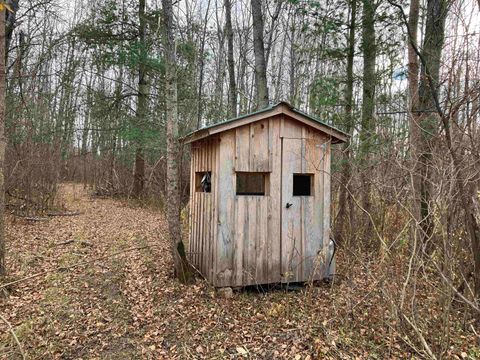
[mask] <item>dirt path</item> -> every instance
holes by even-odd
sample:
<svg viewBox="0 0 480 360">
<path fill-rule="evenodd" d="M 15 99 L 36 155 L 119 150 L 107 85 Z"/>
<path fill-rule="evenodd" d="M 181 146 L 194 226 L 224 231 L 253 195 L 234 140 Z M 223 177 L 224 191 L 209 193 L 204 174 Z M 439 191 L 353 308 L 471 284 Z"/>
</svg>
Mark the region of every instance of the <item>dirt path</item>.
<svg viewBox="0 0 480 360">
<path fill-rule="evenodd" d="M 352 291 L 362 285 L 367 295 L 372 281 L 367 273 L 355 284 L 342 284 L 333 288 L 327 286 L 296 292 L 273 291 L 264 294 L 243 292 L 228 300 L 216 298 L 213 290 L 201 280 L 194 286 L 184 287 L 171 278 L 165 220 L 160 212 L 130 206 L 124 202 L 90 198 L 79 185 L 65 185 L 62 191 L 68 210 L 82 212 L 79 216 L 51 218 L 47 221 L 31 222 L 12 218 L 8 227 L 10 280 L 16 280 L 40 272 L 63 268 L 12 286 L 7 297 L 0 301 L 0 312 L 12 326 L 28 359 L 111 359 L 266 358 L 311 359 L 321 357 L 333 358 L 357 356 L 366 358 L 376 354 L 391 357 L 406 355 L 384 325 L 389 319 L 389 311 L 378 306 L 373 309 L 370 299 L 379 295 L 373 291 L 357 306 Z M 1 325 L 0 358 L 22 358 L 18 347 L 3 321 Z M 126 249 L 141 248 L 122 253 Z"/>
</svg>

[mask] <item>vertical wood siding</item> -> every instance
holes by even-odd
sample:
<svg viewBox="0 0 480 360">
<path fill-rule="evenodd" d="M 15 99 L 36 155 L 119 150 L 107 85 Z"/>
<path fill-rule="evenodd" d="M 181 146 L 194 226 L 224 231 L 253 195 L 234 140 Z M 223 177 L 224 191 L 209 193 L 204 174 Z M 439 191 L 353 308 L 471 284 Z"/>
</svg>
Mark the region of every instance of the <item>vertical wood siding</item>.
<svg viewBox="0 0 480 360">
<path fill-rule="evenodd" d="M 218 174 L 216 170 L 217 164 L 218 139 L 211 139 L 196 143 L 192 146 L 191 153 L 190 214 L 189 227 L 189 237 L 188 252 L 190 261 L 210 280 L 213 273 L 213 255 L 212 251 L 213 243 L 213 234 L 216 228 L 214 219 L 215 213 L 215 202 L 218 186 L 217 182 Z M 210 193 L 196 192 L 196 172 L 211 172 L 212 189 Z"/>
<path fill-rule="evenodd" d="M 330 212 L 330 145 L 324 134 L 282 114 L 221 133 L 218 138 L 197 142 L 192 145 L 191 205 L 189 249 L 192 261 L 214 286 L 239 286 L 283 282 L 306 281 L 320 279 L 326 275 L 326 252 L 328 247 Z M 236 196 L 236 171 L 249 172 L 269 172 L 269 191 L 266 196 Z M 293 197 L 293 173 L 308 173 L 314 175 L 314 191 L 311 197 Z M 195 193 L 195 175 L 196 171 L 212 171 L 212 193 Z M 290 209 L 284 208 L 287 202 L 294 204 Z"/>
</svg>

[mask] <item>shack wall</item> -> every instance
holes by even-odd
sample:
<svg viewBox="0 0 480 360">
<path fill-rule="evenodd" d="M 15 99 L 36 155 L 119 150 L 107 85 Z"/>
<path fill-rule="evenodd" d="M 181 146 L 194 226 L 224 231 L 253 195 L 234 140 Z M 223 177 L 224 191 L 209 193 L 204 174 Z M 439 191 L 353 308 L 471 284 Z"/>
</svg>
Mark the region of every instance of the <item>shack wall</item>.
<svg viewBox="0 0 480 360">
<path fill-rule="evenodd" d="M 280 114 L 217 134 L 215 139 L 193 142 L 192 147 L 191 205 L 189 250 L 192 261 L 214 286 L 242 286 L 271 283 L 316 280 L 325 276 L 327 261 L 325 257 L 328 247 L 330 212 L 330 143 L 324 134 L 284 115 Z M 249 195 L 236 196 L 236 172 L 261 172 L 269 174 L 269 192 L 265 196 Z M 309 172 L 315 175 L 315 186 L 313 196 L 290 198 L 291 188 L 291 173 Z M 212 171 L 212 193 L 195 192 L 195 173 L 199 171 Z M 295 201 L 292 211 L 286 212 L 284 202 Z"/>
</svg>

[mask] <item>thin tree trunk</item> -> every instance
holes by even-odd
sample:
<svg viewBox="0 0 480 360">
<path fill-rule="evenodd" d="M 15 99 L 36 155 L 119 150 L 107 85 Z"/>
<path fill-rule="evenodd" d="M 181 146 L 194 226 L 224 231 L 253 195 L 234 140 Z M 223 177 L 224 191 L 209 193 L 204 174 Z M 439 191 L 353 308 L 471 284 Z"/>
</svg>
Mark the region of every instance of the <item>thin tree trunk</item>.
<svg viewBox="0 0 480 360">
<path fill-rule="evenodd" d="M 427 4 L 427 16 L 422 53 L 423 62 L 420 71 L 420 81 L 418 91 L 418 106 L 420 111 L 414 127 L 418 127 L 418 144 L 417 148 L 418 154 L 415 172 L 419 178 L 418 191 L 416 196 L 419 201 L 420 221 L 423 242 L 427 252 L 431 252 L 433 248 L 434 221 L 431 208 L 432 192 L 431 178 L 432 166 L 432 153 L 434 145 L 434 135 L 437 131 L 438 121 L 438 114 L 430 112 L 436 109 L 435 99 L 438 95 L 438 91 L 442 49 L 444 41 L 445 21 L 447 14 L 448 6 L 446 0 L 429 0 Z M 411 46 L 415 45 L 411 41 Z"/>
<path fill-rule="evenodd" d="M 345 130 L 348 134 L 352 134 L 353 130 L 353 98 L 354 80 L 353 71 L 355 48 L 355 30 L 356 22 L 357 0 L 351 0 L 350 18 L 348 42 L 347 65 L 347 74 L 345 96 Z M 338 220 L 336 228 L 336 238 L 338 243 L 344 243 L 346 240 L 346 231 L 345 227 L 348 220 L 347 213 L 347 202 L 349 190 L 348 188 L 351 178 L 351 158 L 352 154 L 350 148 L 350 144 L 344 144 L 344 157 L 341 178 L 342 183 L 340 188 Z"/>
<path fill-rule="evenodd" d="M 207 7 L 204 20 L 204 24 L 200 48 L 199 59 L 199 81 L 198 94 L 197 125 L 197 129 L 201 127 L 201 121 L 203 114 L 203 89 L 204 83 L 203 85 L 204 73 L 204 58 L 205 54 L 204 54 L 206 35 L 208 19 L 208 15 L 210 6 L 210 0 L 208 0 Z"/>
<path fill-rule="evenodd" d="M 267 84 L 266 67 L 264 43 L 264 23 L 262 13 L 262 0 L 251 0 L 251 4 L 253 21 L 253 35 L 254 43 L 255 65 L 255 80 L 257 109 L 261 109 L 267 107 L 269 103 L 268 85 Z"/>
<path fill-rule="evenodd" d="M 224 0 L 225 12 L 226 23 L 225 23 L 227 42 L 227 59 L 229 78 L 229 109 L 228 111 L 229 117 L 234 118 L 237 116 L 237 93 L 235 77 L 234 47 L 234 40 L 232 24 L 231 17 L 231 0 Z"/>
<path fill-rule="evenodd" d="M 371 150 L 375 143 L 375 103 L 376 75 L 375 71 L 376 63 L 375 15 L 375 5 L 374 0 L 363 0 L 362 42 L 363 62 L 363 84 L 362 107 L 362 112 L 359 153 L 362 170 L 361 181 L 362 179 L 362 205 L 366 212 L 370 213 L 372 208 L 371 199 L 371 172 L 369 168 L 371 160 Z M 364 240 L 370 241 L 367 239 L 372 233 L 372 226 L 370 218 L 365 217 L 366 226 Z"/>
<path fill-rule="evenodd" d="M 413 197 L 412 212 L 415 216 L 416 224 L 414 224 L 413 235 L 422 237 L 418 232 L 419 229 L 417 224 L 421 223 L 420 205 L 419 188 L 420 190 L 421 178 L 417 171 L 418 161 L 417 157 L 421 142 L 420 136 L 419 119 L 418 106 L 419 62 L 414 46 L 416 46 L 418 33 L 419 11 L 419 0 L 411 0 L 410 5 L 408 24 L 409 28 L 408 57 L 408 84 L 409 96 L 410 140 L 411 152 L 413 163 L 412 169 L 414 170 L 412 175 L 413 189 Z"/>
<path fill-rule="evenodd" d="M 172 256 L 174 261 L 174 266 L 175 274 L 182 283 L 187 283 L 191 281 L 193 277 L 190 267 L 186 258 L 185 248 L 182 239 L 180 217 L 180 200 L 179 183 L 178 179 L 179 173 L 178 163 L 179 157 L 178 122 L 176 56 L 173 15 L 172 0 L 162 0 L 165 31 L 165 75 L 166 81 L 165 96 L 167 131 L 167 217 L 170 239 Z"/>
<path fill-rule="evenodd" d="M 290 78 L 289 91 L 289 101 L 294 107 L 296 104 L 296 91 L 297 93 L 296 84 L 296 68 L 297 64 L 296 57 L 297 59 L 295 48 L 297 46 L 295 43 L 295 29 L 296 25 L 295 22 L 296 18 L 294 14 L 292 17 L 291 33 L 290 42 L 290 49 L 289 53 L 290 57 L 289 78 Z"/>
<path fill-rule="evenodd" d="M 145 125 L 148 105 L 148 88 L 145 62 L 146 52 L 146 20 L 145 16 L 146 0 L 139 0 L 139 10 L 138 14 L 139 18 L 139 40 L 141 45 L 138 75 L 138 90 L 136 116 L 137 126 L 140 130 L 139 137 L 136 141 L 136 149 L 134 174 L 133 195 L 138 198 L 142 195 L 144 189 L 145 175 L 145 164 L 143 144 L 143 129 Z"/>
<path fill-rule="evenodd" d="M 5 125 L 6 104 L 5 100 L 6 94 L 6 68 L 5 64 L 6 56 L 6 45 L 5 22 L 5 10 L 0 12 L 0 276 L 6 276 L 6 270 L 5 255 L 6 250 L 5 227 L 5 191 L 4 174 L 5 156 L 6 142 L 4 129 Z"/>
</svg>

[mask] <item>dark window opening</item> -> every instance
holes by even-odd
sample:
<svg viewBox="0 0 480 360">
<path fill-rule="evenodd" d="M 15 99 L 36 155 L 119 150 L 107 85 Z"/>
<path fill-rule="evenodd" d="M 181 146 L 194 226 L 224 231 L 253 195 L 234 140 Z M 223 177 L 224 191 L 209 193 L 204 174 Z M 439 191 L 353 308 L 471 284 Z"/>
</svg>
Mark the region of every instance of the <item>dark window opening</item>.
<svg viewBox="0 0 480 360">
<path fill-rule="evenodd" d="M 195 175 L 195 191 L 198 192 L 210 193 L 211 191 L 212 184 L 211 183 L 211 176 L 212 176 L 211 172 L 196 172 Z"/>
<path fill-rule="evenodd" d="M 267 173 L 236 172 L 236 195 L 254 195 L 263 196 L 268 195 L 268 186 L 269 174 Z"/>
<path fill-rule="evenodd" d="M 311 196 L 313 191 L 313 175 L 311 174 L 293 174 L 293 196 Z"/>
</svg>

